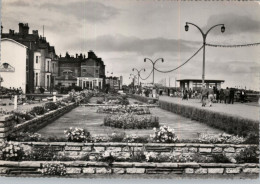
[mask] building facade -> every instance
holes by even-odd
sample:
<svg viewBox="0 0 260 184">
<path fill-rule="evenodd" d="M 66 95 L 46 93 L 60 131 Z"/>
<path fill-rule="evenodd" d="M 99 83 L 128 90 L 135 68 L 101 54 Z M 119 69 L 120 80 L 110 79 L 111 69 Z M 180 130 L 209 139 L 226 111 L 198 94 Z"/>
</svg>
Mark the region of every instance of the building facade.
<svg viewBox="0 0 260 184">
<path fill-rule="evenodd" d="M 55 64 L 57 68 L 57 58 L 54 47 L 50 46 L 49 42 L 46 41 L 46 37 L 39 36 L 38 30 L 33 30 L 31 34 L 29 32 L 29 28 L 28 24 L 19 23 L 19 32 L 15 32 L 15 31 L 10 29 L 8 33 L 3 33 L 1 26 L 1 37 L 11 39 L 26 46 L 28 49 L 28 63 L 26 72 L 28 73 L 27 90 L 25 90 L 29 93 L 33 93 L 38 87 L 44 87 L 49 91 L 54 84 L 55 78 L 58 74 L 57 69 L 55 69 Z"/>
<path fill-rule="evenodd" d="M 24 45 L 11 39 L 7 38 L 3 38 L 2 40 L 1 38 L 1 51 L 0 70 L 0 74 L 3 80 L 1 84 L 1 86 L 8 88 L 21 88 L 25 94 L 27 92 L 26 90 L 28 87 L 29 78 L 28 63 L 29 65 L 28 58 L 29 54 L 28 52 L 28 48 Z"/>
<path fill-rule="evenodd" d="M 200 90 L 202 87 L 202 80 L 200 79 L 181 79 L 176 81 L 180 82 L 180 87 L 182 90 L 185 89 Z M 209 86 L 213 87 L 214 85 L 217 89 L 221 89 L 221 84 L 224 83 L 224 80 L 215 80 L 211 79 L 213 80 L 205 80 L 206 89 L 207 88 L 209 88 Z"/>
</svg>

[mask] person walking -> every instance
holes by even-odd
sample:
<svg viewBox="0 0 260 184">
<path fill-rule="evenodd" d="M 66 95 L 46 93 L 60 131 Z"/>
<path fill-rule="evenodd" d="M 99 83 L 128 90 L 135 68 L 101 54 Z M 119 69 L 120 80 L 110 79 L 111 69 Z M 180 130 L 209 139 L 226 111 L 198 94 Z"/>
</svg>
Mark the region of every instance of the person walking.
<svg viewBox="0 0 260 184">
<path fill-rule="evenodd" d="M 212 103 L 214 99 L 214 91 L 210 85 L 208 92 L 208 96 L 209 106 L 212 107 Z"/>
<path fill-rule="evenodd" d="M 201 93 L 202 97 L 201 95 L 202 107 L 205 107 L 207 103 L 208 94 L 208 90 L 206 89 L 205 85 L 203 85 Z"/>
<path fill-rule="evenodd" d="M 229 101 L 229 98 L 230 92 L 229 88 L 227 87 L 224 92 L 225 96 L 225 103 L 226 105 Z"/>
<path fill-rule="evenodd" d="M 229 101 L 230 104 L 233 104 L 234 102 L 235 89 L 234 88 L 230 88 Z"/>
<path fill-rule="evenodd" d="M 225 98 L 224 90 L 222 89 L 220 89 L 219 95 L 219 99 L 220 103 L 224 102 Z"/>
</svg>

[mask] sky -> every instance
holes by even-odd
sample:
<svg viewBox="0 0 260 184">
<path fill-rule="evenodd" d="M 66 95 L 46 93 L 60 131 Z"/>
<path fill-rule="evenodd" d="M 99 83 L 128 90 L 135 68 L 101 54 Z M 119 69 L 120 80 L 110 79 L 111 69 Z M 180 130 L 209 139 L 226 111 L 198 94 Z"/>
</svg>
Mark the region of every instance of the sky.
<svg viewBox="0 0 260 184">
<path fill-rule="evenodd" d="M 129 75 L 133 73 L 132 68 L 140 69 L 145 68 L 147 72 L 141 72 L 141 77 L 146 78 L 151 71 L 152 65 L 150 61 L 144 62 L 144 58 L 156 59 L 163 58 L 164 62 L 158 61 L 154 66 L 160 70 L 170 70 L 180 65 L 193 55 L 202 45 L 202 35 L 196 27 L 190 26 L 187 33 L 184 28 L 186 21 L 196 24 L 205 32 L 212 26 L 216 24 L 225 24 L 226 30 L 223 34 L 218 26 L 209 32 L 206 43 L 223 45 L 242 44 L 260 42 L 260 2 L 197 1 L 193 2 L 180 2 L 168 0 L 87 0 L 6 0 L 2 0 L 2 15 L 3 32 L 13 29 L 18 31 L 18 22 L 28 23 L 31 31 L 37 29 L 42 36 L 44 24 L 44 35 L 55 48 L 57 55 L 64 55 L 68 51 L 71 56 L 81 52 L 87 54 L 88 50 L 93 50 L 97 56 L 102 58 L 106 66 L 106 70 L 116 76 L 123 75 L 125 85 L 130 83 Z M 260 46 L 253 47 L 227 48 L 205 47 L 206 59 L 205 78 L 225 80 L 223 87 L 245 86 L 249 89 L 260 90 Z M 185 65 L 176 71 L 167 74 L 155 72 L 155 82 L 159 82 L 166 78 L 167 85 L 175 86 L 175 79 L 185 79 L 189 78 L 202 79 L 202 62 L 203 54 L 202 50 Z M 152 76 L 146 80 L 141 82 L 147 83 L 152 82 Z"/>
</svg>

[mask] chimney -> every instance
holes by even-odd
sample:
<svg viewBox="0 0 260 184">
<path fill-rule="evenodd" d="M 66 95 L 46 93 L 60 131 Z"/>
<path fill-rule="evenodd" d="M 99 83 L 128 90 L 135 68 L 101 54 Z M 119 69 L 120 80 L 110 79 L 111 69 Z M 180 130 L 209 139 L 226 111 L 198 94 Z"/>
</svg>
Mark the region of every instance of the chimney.
<svg viewBox="0 0 260 184">
<path fill-rule="evenodd" d="M 19 23 L 19 34 L 26 35 L 30 34 L 29 33 L 29 28 L 28 23 L 24 24 L 23 23 Z"/>
<path fill-rule="evenodd" d="M 38 30 L 34 30 L 33 29 L 32 34 L 38 36 Z"/>
<path fill-rule="evenodd" d="M 10 29 L 9 28 L 9 33 L 10 35 L 14 35 L 14 30 Z"/>
<path fill-rule="evenodd" d="M 78 54 L 76 52 L 76 58 L 78 58 Z"/>
<path fill-rule="evenodd" d="M 84 60 L 86 58 L 85 53 L 83 57 L 84 57 Z"/>
</svg>

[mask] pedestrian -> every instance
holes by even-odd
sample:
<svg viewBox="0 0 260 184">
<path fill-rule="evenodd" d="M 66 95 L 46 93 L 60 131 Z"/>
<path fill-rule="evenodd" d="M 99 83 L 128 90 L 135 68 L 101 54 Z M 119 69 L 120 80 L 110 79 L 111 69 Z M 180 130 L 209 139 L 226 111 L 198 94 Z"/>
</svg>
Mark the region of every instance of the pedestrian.
<svg viewBox="0 0 260 184">
<path fill-rule="evenodd" d="M 212 103 L 214 99 L 214 92 L 211 86 L 210 86 L 208 90 L 208 98 L 210 108 L 212 105 Z"/>
<path fill-rule="evenodd" d="M 189 92 L 189 99 L 193 98 L 192 97 L 192 89 L 190 87 Z"/>
<path fill-rule="evenodd" d="M 228 87 L 227 87 L 224 92 L 225 96 L 225 103 L 226 105 L 229 101 L 229 97 L 230 91 Z"/>
<path fill-rule="evenodd" d="M 185 88 L 183 91 L 183 96 L 182 100 L 186 99 L 187 101 L 188 99 L 188 92 Z"/>
<path fill-rule="evenodd" d="M 216 89 L 216 102 L 219 103 L 220 99 L 220 93 L 219 89 Z"/>
<path fill-rule="evenodd" d="M 205 107 L 207 102 L 208 95 L 208 91 L 205 86 L 204 84 L 201 91 L 202 97 L 201 95 L 202 107 Z"/>
<path fill-rule="evenodd" d="M 240 99 L 241 103 L 244 103 L 245 101 L 245 93 L 243 89 L 241 92 Z"/>
<path fill-rule="evenodd" d="M 220 89 L 219 96 L 219 100 L 221 104 L 223 102 L 224 104 L 225 97 L 224 90 L 222 89 Z"/>
<path fill-rule="evenodd" d="M 233 104 L 234 102 L 235 89 L 234 88 L 230 88 L 229 101 L 230 104 Z"/>
</svg>

